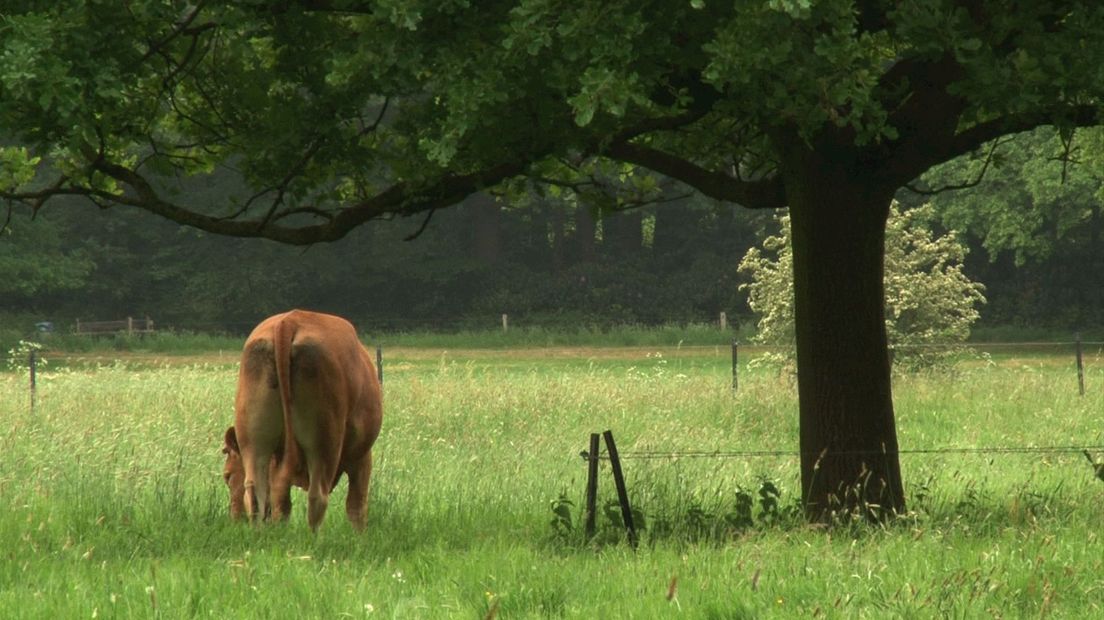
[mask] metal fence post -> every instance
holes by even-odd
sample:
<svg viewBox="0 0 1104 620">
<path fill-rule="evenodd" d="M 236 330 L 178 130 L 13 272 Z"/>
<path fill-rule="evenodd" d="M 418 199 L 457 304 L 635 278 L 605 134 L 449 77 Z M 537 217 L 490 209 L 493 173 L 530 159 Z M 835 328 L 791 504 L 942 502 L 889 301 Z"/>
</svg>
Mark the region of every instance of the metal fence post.
<svg viewBox="0 0 1104 620">
<path fill-rule="evenodd" d="M 383 360 L 382 355 L 382 345 L 377 345 L 376 350 L 376 363 L 378 380 L 382 388 L 384 380 Z"/>
<path fill-rule="evenodd" d="M 585 496 L 585 513 L 584 528 L 586 539 L 590 540 L 594 535 L 595 531 L 599 452 L 599 437 L 598 433 L 592 433 L 590 437 L 589 450 L 587 454 L 588 469 Z"/>
<path fill-rule="evenodd" d="M 33 414 L 35 408 L 36 392 L 36 377 L 37 351 L 32 348 L 29 353 L 29 377 L 30 399 L 30 409 Z"/>
<path fill-rule="evenodd" d="M 1081 336 L 1079 332 L 1075 334 L 1075 349 L 1078 384 L 1080 396 L 1084 396 L 1085 392 L 1084 379 Z"/>
<path fill-rule="evenodd" d="M 738 343 L 736 339 L 733 339 L 731 347 L 732 367 L 732 391 L 736 392 L 738 388 Z"/>
</svg>

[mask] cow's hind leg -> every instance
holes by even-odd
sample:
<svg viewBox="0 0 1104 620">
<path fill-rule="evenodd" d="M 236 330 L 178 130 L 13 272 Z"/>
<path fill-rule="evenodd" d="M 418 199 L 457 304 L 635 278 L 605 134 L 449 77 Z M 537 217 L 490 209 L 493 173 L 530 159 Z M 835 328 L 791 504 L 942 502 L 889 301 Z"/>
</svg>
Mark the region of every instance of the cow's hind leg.
<svg viewBox="0 0 1104 620">
<path fill-rule="evenodd" d="M 288 519 L 292 510 L 290 495 L 290 475 L 287 471 L 287 466 L 283 463 L 278 464 L 274 462 L 270 468 L 270 490 L 271 516 L 276 520 L 283 521 Z"/>
<path fill-rule="evenodd" d="M 317 530 L 323 519 L 328 506 L 329 495 L 331 490 L 332 482 L 335 478 L 337 468 L 332 455 L 314 454 L 308 460 L 310 482 L 308 492 L 308 523 L 313 532 Z"/>
<path fill-rule="evenodd" d="M 370 451 L 359 462 L 350 467 L 348 471 L 349 487 L 346 505 L 346 510 L 348 518 L 354 528 L 360 532 L 364 529 L 366 520 L 369 484 L 372 467 L 372 459 Z"/>
<path fill-rule="evenodd" d="M 267 465 L 271 457 L 270 453 L 267 458 L 260 453 L 264 451 L 258 451 L 247 457 L 243 455 L 245 463 L 245 499 L 246 513 L 250 520 L 254 522 L 259 518 L 264 519 L 269 515 L 271 509 L 270 502 L 270 496 L 269 473 Z"/>
<path fill-rule="evenodd" d="M 300 443 L 300 448 L 307 467 L 309 481 L 308 488 L 308 524 L 312 530 L 317 530 L 327 510 L 329 496 L 338 470 L 339 450 L 334 450 L 332 446 L 340 446 L 340 437 L 325 424 L 326 417 L 317 410 L 310 411 L 305 405 L 294 410 L 295 434 Z"/>
<path fill-rule="evenodd" d="M 270 350 L 266 342 L 258 341 L 248 344 L 244 355 L 235 406 L 235 429 L 241 455 L 244 474 L 244 502 L 246 514 L 251 520 L 266 516 L 270 508 L 270 462 L 283 436 L 283 423 L 282 410 L 277 391 Z"/>
</svg>

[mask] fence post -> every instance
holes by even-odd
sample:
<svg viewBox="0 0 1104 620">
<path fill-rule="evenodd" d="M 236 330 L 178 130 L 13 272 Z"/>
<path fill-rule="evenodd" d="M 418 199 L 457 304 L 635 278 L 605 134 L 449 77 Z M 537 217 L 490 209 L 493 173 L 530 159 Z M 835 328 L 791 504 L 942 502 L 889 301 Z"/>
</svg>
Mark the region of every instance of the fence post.
<svg viewBox="0 0 1104 620">
<path fill-rule="evenodd" d="M 1081 337 L 1079 332 L 1075 334 L 1075 349 L 1077 373 L 1079 392 L 1079 396 L 1084 396 L 1085 392 Z"/>
<path fill-rule="evenodd" d="M 30 398 L 30 409 L 32 414 L 34 413 L 36 396 L 36 374 L 37 354 L 36 350 L 32 348 L 29 353 L 29 376 Z"/>
<path fill-rule="evenodd" d="M 628 535 L 630 546 L 635 550 L 638 544 L 638 538 L 634 523 L 623 475 L 617 451 L 611 430 L 607 430 L 603 433 L 618 495 L 622 516 Z"/>
<path fill-rule="evenodd" d="M 80 335 L 81 333 L 81 323 L 80 319 L 76 319 L 76 334 Z"/>
<path fill-rule="evenodd" d="M 508 330 L 508 316 L 505 312 L 501 316 L 502 328 L 503 332 L 509 331 Z"/>
<path fill-rule="evenodd" d="M 721 311 L 719 315 L 719 323 L 721 331 L 727 331 L 727 319 L 726 312 Z"/>
<path fill-rule="evenodd" d="M 598 433 L 591 433 L 590 438 L 589 450 L 587 454 L 588 469 L 585 496 L 585 523 L 584 528 L 586 539 L 589 540 L 594 536 L 595 530 L 598 473 L 599 443 L 599 437 Z"/>
<path fill-rule="evenodd" d="M 376 361 L 378 381 L 382 387 L 384 380 L 383 360 L 382 355 L 382 349 L 381 345 L 377 345 L 376 350 Z"/>
<path fill-rule="evenodd" d="M 732 391 L 736 392 L 738 388 L 738 343 L 736 339 L 733 339 L 731 347 L 732 365 Z"/>
<path fill-rule="evenodd" d="M 127 329 L 128 335 L 133 335 L 133 318 L 128 316 L 127 321 Z"/>
</svg>

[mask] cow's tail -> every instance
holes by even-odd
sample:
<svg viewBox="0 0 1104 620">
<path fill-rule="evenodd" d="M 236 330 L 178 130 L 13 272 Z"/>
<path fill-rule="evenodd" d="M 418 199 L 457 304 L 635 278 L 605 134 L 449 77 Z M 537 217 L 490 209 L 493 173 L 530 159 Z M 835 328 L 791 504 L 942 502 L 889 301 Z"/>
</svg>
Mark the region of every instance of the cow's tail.
<svg viewBox="0 0 1104 620">
<path fill-rule="evenodd" d="M 275 366 L 282 409 L 284 426 L 284 440 L 283 461 L 292 461 L 288 465 L 295 466 L 295 441 L 292 429 L 291 406 L 291 365 L 292 345 L 296 330 L 296 324 L 286 318 L 277 323 L 274 332 L 274 350 Z"/>
</svg>

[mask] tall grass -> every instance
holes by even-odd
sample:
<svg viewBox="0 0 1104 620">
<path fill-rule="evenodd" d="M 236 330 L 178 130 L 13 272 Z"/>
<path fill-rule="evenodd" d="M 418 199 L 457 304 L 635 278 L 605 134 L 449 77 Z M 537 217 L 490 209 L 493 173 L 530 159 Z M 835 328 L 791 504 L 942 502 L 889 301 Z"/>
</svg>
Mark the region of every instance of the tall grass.
<svg viewBox="0 0 1104 620">
<path fill-rule="evenodd" d="M 485 617 L 493 607 L 499 617 L 735 618 L 746 617 L 1099 617 L 1104 585 L 1102 486 L 1081 455 L 902 455 L 911 513 L 884 528 L 867 525 L 811 528 L 794 519 L 765 519 L 756 494 L 766 480 L 780 488 L 783 509 L 797 503 L 797 458 L 632 459 L 641 450 L 796 450 L 796 397 L 792 381 L 767 370 L 742 368 L 740 392 L 731 394 L 726 348 L 693 350 L 580 351 L 576 358 L 504 351 L 466 358 L 443 351 L 393 350 L 387 361 L 384 432 L 378 445 L 367 533 L 356 535 L 343 518 L 344 483 L 335 491 L 326 521 L 317 536 L 306 528 L 305 496 L 297 490 L 291 523 L 255 528 L 228 522 L 221 478 L 221 433 L 231 421 L 235 372 L 215 364 L 132 369 L 122 365 L 41 375 L 36 412 L 29 413 L 25 377 L 0 374 L 0 407 L 8 422 L 0 433 L 0 554 L 0 605 L 5 617 Z M 1026 357 L 1014 363 L 965 365 L 952 372 L 895 377 L 901 447 L 1103 444 L 1104 366 L 1091 359 L 1086 397 L 1078 397 L 1072 368 Z M 613 428 L 622 451 L 632 500 L 645 519 L 641 548 L 632 552 L 614 522 L 602 515 L 597 541 L 584 542 L 579 527 L 587 434 Z M 741 489 L 756 500 L 750 528 L 730 525 Z M 613 497 L 609 472 L 603 469 L 599 496 L 604 503 Z M 564 499 L 571 524 L 559 523 L 552 507 Z"/>
</svg>

